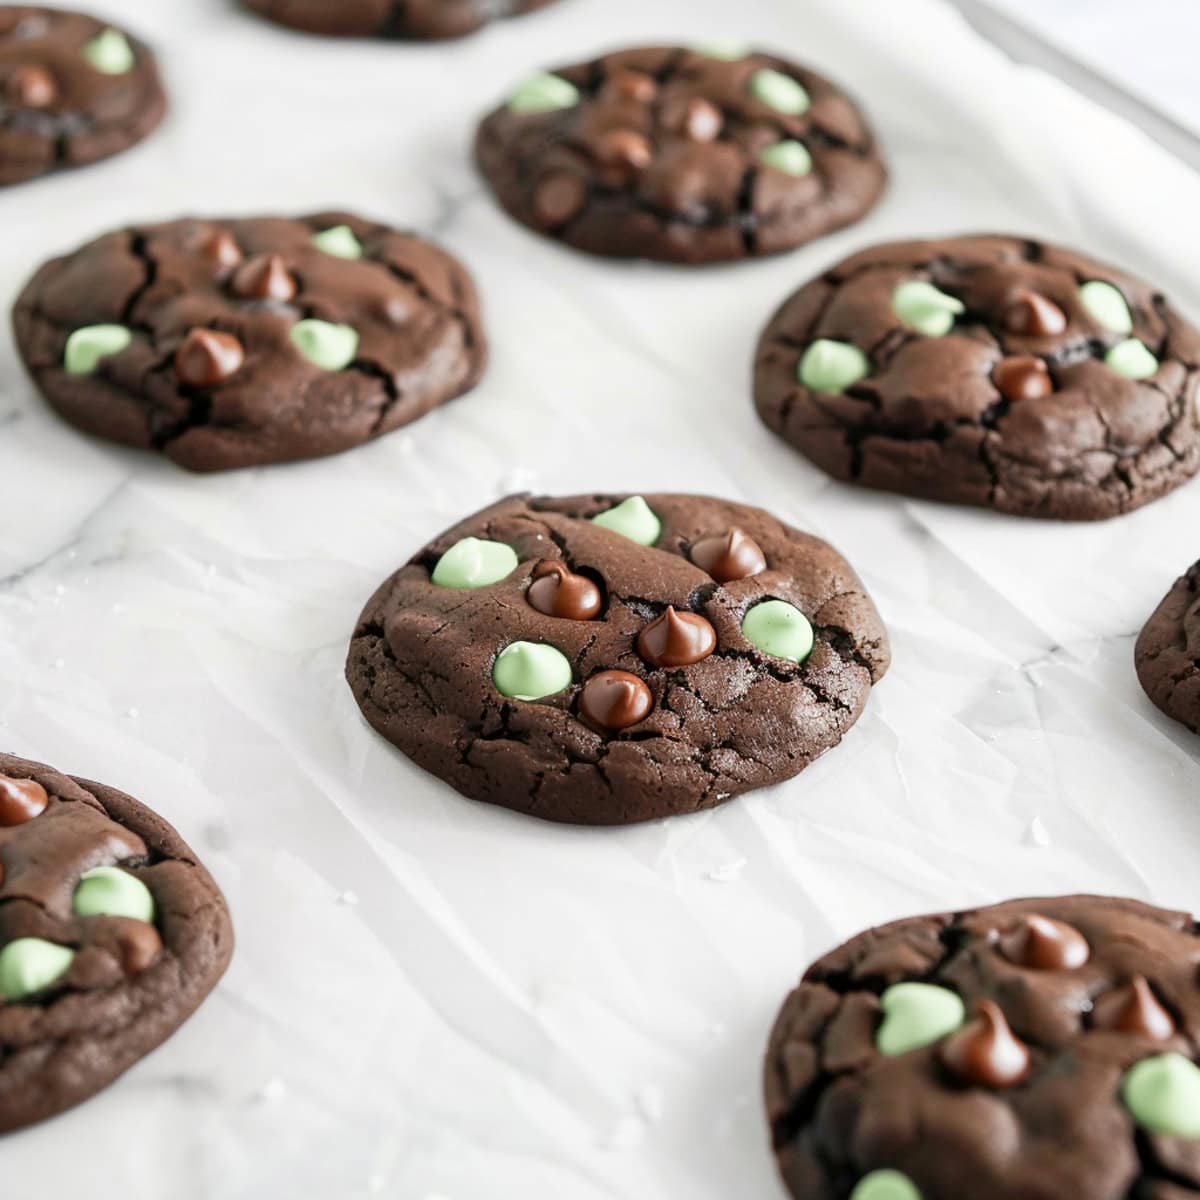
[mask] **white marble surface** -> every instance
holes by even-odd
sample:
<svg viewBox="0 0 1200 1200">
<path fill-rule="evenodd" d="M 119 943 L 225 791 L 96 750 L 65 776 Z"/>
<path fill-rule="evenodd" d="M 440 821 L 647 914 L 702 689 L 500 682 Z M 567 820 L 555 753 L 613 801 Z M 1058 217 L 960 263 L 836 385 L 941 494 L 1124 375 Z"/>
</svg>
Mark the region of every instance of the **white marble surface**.
<svg viewBox="0 0 1200 1200">
<path fill-rule="evenodd" d="M 1074 889 L 1109 890 L 1200 910 L 1197 744 L 1145 701 L 1131 671 L 1132 636 L 1175 575 L 1195 556 L 1200 484 L 1126 519 L 1094 527 L 1060 527 L 861 494 L 828 481 L 757 424 L 746 389 L 756 331 L 787 290 L 847 251 L 876 238 L 1004 226 L 1079 243 L 1155 278 L 1200 316 L 1200 182 L 1125 127 L 978 41 L 939 0 L 574 0 L 456 47 L 329 45 L 252 23 L 217 0 L 108 0 L 106 7 L 158 42 L 177 104 L 168 125 L 145 147 L 98 169 L 0 193 L 0 290 L 9 298 L 38 260 L 130 219 L 344 204 L 440 235 L 478 273 L 496 353 L 479 390 L 405 431 L 335 460 L 205 478 L 75 435 L 39 404 L 0 334 L 0 743 L 131 790 L 176 822 L 227 889 L 241 940 L 230 974 L 193 1022 L 98 1100 L 3 1143 L 4 1187 L 15 1196 L 328 1200 L 618 1200 L 779 1198 L 758 1099 L 758 1058 L 783 992 L 811 958 L 866 924 L 932 908 Z M 894 634 L 895 666 L 845 745 L 792 782 L 697 817 L 613 832 L 557 828 L 467 802 L 419 772 L 366 729 L 340 676 L 347 633 L 372 586 L 435 531 L 507 490 L 698 489 L 758 503 L 835 541 L 863 571 Z M 859 227 L 780 260 L 701 272 L 589 262 L 518 230 L 484 196 L 464 157 L 472 120 L 529 67 L 566 61 L 616 42 L 735 34 L 795 52 L 856 86 L 891 150 L 896 181 L 880 209 Z"/>
</svg>

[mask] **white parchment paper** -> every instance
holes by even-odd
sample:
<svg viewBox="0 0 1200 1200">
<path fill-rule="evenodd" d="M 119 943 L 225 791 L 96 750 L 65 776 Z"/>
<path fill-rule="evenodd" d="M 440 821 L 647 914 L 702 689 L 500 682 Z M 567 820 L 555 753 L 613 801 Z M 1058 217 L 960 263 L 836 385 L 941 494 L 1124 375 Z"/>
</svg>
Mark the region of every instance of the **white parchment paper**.
<svg viewBox="0 0 1200 1200">
<path fill-rule="evenodd" d="M 41 259 L 131 220 L 346 206 L 439 236 L 477 273 L 495 350 L 478 391 L 397 434 L 338 459 L 203 478 L 73 433 L 39 403 L 0 336 L 0 744 L 130 790 L 173 820 L 219 877 L 233 908 L 240 944 L 228 978 L 192 1022 L 103 1096 L 54 1122 L 3 1140 L 4 1189 L 14 1195 L 149 1200 L 396 1197 L 405 1200 L 719 1200 L 779 1197 L 758 1098 L 759 1060 L 776 1005 L 809 960 L 865 925 L 919 911 L 1089 888 L 1200 909 L 1197 742 L 1153 711 L 1132 674 L 1132 638 L 1171 581 L 1197 554 L 1200 484 L 1121 520 L 1092 527 L 1043 524 L 867 494 L 832 483 L 758 425 L 747 390 L 756 332 L 786 292 L 845 253 L 878 239 L 942 232 L 1013 230 L 1074 243 L 1155 280 L 1200 317 L 1200 182 L 1129 129 L 1044 77 L 1013 66 L 934 0 L 574 0 L 454 46 L 343 44 L 295 36 L 240 15 L 226 0 L 106 0 L 107 11 L 157 43 L 176 104 L 156 137 L 108 165 L 0 193 L 0 287 L 7 301 Z M 468 802 L 413 767 L 365 727 L 340 676 L 347 637 L 373 586 L 436 531 L 511 489 L 545 490 L 700 490 L 759 504 L 834 541 L 862 572 L 893 633 L 895 665 L 845 744 L 794 781 L 696 817 L 613 832 L 555 827 Z M 733 35 L 812 61 L 858 93 L 890 151 L 895 180 L 882 206 L 860 226 L 781 259 L 702 271 L 590 261 L 516 228 L 484 194 L 466 154 L 474 120 L 524 74 L 626 43 Z"/>
</svg>

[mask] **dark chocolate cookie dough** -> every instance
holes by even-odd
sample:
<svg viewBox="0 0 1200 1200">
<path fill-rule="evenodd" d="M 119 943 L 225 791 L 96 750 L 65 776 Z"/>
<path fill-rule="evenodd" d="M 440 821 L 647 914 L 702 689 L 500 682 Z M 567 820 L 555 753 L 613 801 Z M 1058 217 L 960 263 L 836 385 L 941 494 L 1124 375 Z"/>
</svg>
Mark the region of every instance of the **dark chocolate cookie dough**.
<svg viewBox="0 0 1200 1200">
<path fill-rule="evenodd" d="M 61 774 L 47 766 L 0 754 L 0 1133 L 47 1118 L 95 1094 L 166 1039 L 199 1005 L 223 973 L 232 952 L 233 936 L 225 903 L 214 882 L 171 826 L 137 801 L 113 789 Z"/>
<path fill-rule="evenodd" d="M 366 36 L 407 39 L 439 39 L 463 36 L 496 19 L 528 13 L 551 4 L 555 0 L 244 0 L 248 8 L 281 24 L 311 33 L 342 36 Z"/>
<path fill-rule="evenodd" d="M 878 199 L 887 175 L 874 138 L 858 109 L 840 89 L 814 71 L 777 57 L 733 45 L 686 49 L 666 47 L 627 50 L 528 79 L 479 126 L 476 159 L 504 208 L 521 223 L 584 251 L 600 255 L 701 263 L 774 253 L 793 248 L 860 218 Z"/>
<path fill-rule="evenodd" d="M 167 106 L 154 59 L 147 47 L 131 35 L 89 16 L 45 7 L 0 5 L 0 185 L 16 183 L 62 168 L 83 165 L 117 154 L 143 139 L 161 120 Z"/>
<path fill-rule="evenodd" d="M 468 796 L 549 819 L 587 824 L 624 824 L 711 807 L 741 792 L 790 778 L 838 741 L 855 721 L 890 660 L 886 633 L 870 599 L 851 568 L 833 548 L 755 508 L 709 498 L 683 495 L 592 496 L 565 498 L 509 497 L 440 535 L 382 585 L 364 608 L 350 648 L 346 675 L 365 716 L 376 729 L 420 765 Z"/>
<path fill-rule="evenodd" d="M 1200 1195 L 1200 1070 L 1193 1064 L 1200 1030 L 1200 939 L 1192 917 L 1123 899 L 1078 896 L 1010 902 L 970 912 L 912 918 L 863 933 L 815 963 L 783 1007 L 770 1041 L 764 1072 L 767 1108 L 782 1174 L 796 1200 L 1179 1200 Z"/>
<path fill-rule="evenodd" d="M 1177 581 L 1149 619 L 1137 640 L 1135 648 L 1135 664 L 1139 679 L 1146 693 L 1158 708 L 1193 731 L 1200 734 L 1200 563 L 1196 563 Z"/>
<path fill-rule="evenodd" d="M 402 426 L 474 386 L 487 355 L 472 281 L 458 262 L 430 242 L 342 212 L 290 219 L 182 220 L 113 232 L 41 268 L 19 296 L 13 317 L 18 349 L 44 397 L 73 425 L 116 442 L 160 451 L 187 468 L 204 471 L 300 459 L 339 452 Z"/>
<path fill-rule="evenodd" d="M 800 289 L 778 310 L 764 333 L 757 354 L 755 393 L 758 412 L 766 424 L 835 478 L 930 499 L 984 506 L 1019 515 L 1078 520 L 1112 517 L 1148 503 L 1188 480 L 1200 465 L 1200 431 L 1196 406 L 1200 335 L 1159 292 L 1130 276 L 1072 251 L 1014 237 L 982 236 L 879 245 L 854 255 Z"/>
</svg>

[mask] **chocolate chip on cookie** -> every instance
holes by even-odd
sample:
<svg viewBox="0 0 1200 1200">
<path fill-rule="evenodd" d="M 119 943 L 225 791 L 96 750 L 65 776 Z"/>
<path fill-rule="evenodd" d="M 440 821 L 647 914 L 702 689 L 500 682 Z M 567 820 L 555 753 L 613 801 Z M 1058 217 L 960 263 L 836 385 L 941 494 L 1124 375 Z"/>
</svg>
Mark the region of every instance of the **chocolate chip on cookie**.
<svg viewBox="0 0 1200 1200">
<path fill-rule="evenodd" d="M 19 5 L 0 7 L 0 185 L 16 183 L 62 168 L 84 165 L 117 154 L 140 141 L 158 125 L 165 113 L 166 102 L 153 56 L 147 47 L 133 36 L 86 15 L 51 8 Z"/>
<path fill-rule="evenodd" d="M 245 0 L 247 8 L 280 24 L 307 32 L 326 35 L 413 39 L 441 39 L 465 36 L 494 20 L 521 15 L 546 7 L 555 0 Z"/>
<path fill-rule="evenodd" d="M 413 760 L 468 796 L 549 819 L 588 824 L 623 824 L 711 807 L 744 791 L 790 778 L 842 739 L 889 663 L 888 638 L 873 605 L 851 568 L 833 548 L 755 508 L 700 496 L 658 495 L 625 497 L 596 495 L 566 498 L 510 497 L 460 523 L 433 541 L 380 587 L 360 617 L 346 664 L 348 681 L 369 723 Z"/>
<path fill-rule="evenodd" d="M 66 776 L 38 763 L 0 754 L 0 1133 L 50 1117 L 99 1091 L 172 1034 L 199 1005 L 223 973 L 232 953 L 233 937 L 225 902 L 212 879 L 173 829 L 143 805 L 112 788 Z"/>
<path fill-rule="evenodd" d="M 853 256 L 798 290 L 776 313 L 762 336 L 757 355 L 754 397 L 763 422 L 837 479 L 925 498 L 990 507 L 1017 515 L 1079 520 L 1110 517 L 1138 508 L 1179 486 L 1200 468 L 1200 420 L 1196 408 L 1200 334 L 1160 293 L 1135 278 L 1072 251 L 1012 237 L 988 236 L 879 245 Z"/>
<path fill-rule="evenodd" d="M 1147 695 L 1162 711 L 1194 732 L 1200 733 L 1200 561 L 1179 578 L 1146 623 L 1135 645 L 1135 664 L 1138 677 Z"/>
<path fill-rule="evenodd" d="M 1200 1028 L 1200 939 L 1192 917 L 1119 898 L 1076 896 L 1013 901 L 968 912 L 912 918 L 865 932 L 814 963 L 784 1005 L 771 1037 L 764 1070 L 767 1109 L 783 1179 L 797 1200 L 1027 1200 L 1070 1196 L 1098 1200 L 1174 1200 L 1200 1193 L 1200 1070 L 1194 1063 L 1196 1030 Z"/>
<path fill-rule="evenodd" d="M 345 450 L 402 426 L 474 386 L 487 354 L 473 284 L 461 264 L 430 242 L 347 214 L 329 213 L 309 217 L 220 220 L 188 219 L 112 232 L 40 268 L 18 299 L 13 317 L 18 349 L 44 397 L 64 418 L 86 431 L 128 445 L 158 450 L 187 468 L 204 471 L 307 458 Z"/>
<path fill-rule="evenodd" d="M 874 137 L 857 108 L 838 87 L 806 67 L 740 46 L 709 46 L 687 49 L 664 47 L 628 50 L 525 79 L 481 125 L 476 140 L 476 160 L 504 208 L 521 223 L 579 249 L 601 255 L 702 263 L 778 252 L 796 247 L 860 218 L 877 202 L 887 175 Z"/>
</svg>

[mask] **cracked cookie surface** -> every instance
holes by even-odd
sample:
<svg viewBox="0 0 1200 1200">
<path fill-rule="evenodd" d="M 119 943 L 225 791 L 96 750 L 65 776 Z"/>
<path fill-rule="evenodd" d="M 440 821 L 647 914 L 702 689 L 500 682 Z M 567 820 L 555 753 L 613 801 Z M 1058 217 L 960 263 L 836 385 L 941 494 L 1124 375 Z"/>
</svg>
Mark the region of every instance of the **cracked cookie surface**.
<svg viewBox="0 0 1200 1200">
<path fill-rule="evenodd" d="M 0 1133 L 47 1118 L 93 1095 L 161 1043 L 196 1009 L 224 972 L 234 940 L 227 910 L 217 886 L 176 832 L 164 820 L 124 793 L 19 758 L 0 754 Z"/>
<path fill-rule="evenodd" d="M 1135 666 L 1143 689 L 1156 706 L 1194 732 L 1200 733 L 1200 563 L 1195 563 L 1178 580 L 1148 620 L 1135 644 Z"/>
<path fill-rule="evenodd" d="M 980 236 L 881 245 L 856 254 L 798 290 L 776 313 L 760 339 L 755 372 L 755 401 L 766 425 L 837 479 L 925 498 L 988 507 L 1017 515 L 1079 520 L 1113 517 L 1156 499 L 1190 478 L 1200 466 L 1200 431 L 1196 408 L 1200 336 L 1158 290 L 1076 252 L 1014 237 Z"/>
<path fill-rule="evenodd" d="M 360 617 L 347 660 L 347 678 L 368 722 L 414 761 L 467 796 L 561 822 L 622 824 L 708 808 L 744 791 L 790 778 L 839 741 L 855 721 L 889 660 L 887 635 L 871 600 L 845 560 L 825 542 L 786 526 L 761 509 L 688 495 L 588 496 L 561 498 L 512 496 L 465 520 L 430 543 L 379 588 Z"/>
<path fill-rule="evenodd" d="M 1024 1200 L 1180 1200 L 1200 1194 L 1200 1128 L 1193 1123 L 1200 1073 L 1191 1062 L 1200 1032 L 1200 941 L 1192 917 L 1124 899 L 1078 896 L 1014 901 L 968 912 L 906 919 L 862 934 L 815 962 L 783 1007 L 771 1037 L 764 1070 L 767 1109 L 782 1175 L 797 1200 Z"/>
<path fill-rule="evenodd" d="M 307 32 L 327 35 L 414 39 L 440 39 L 464 36 L 497 19 L 521 15 L 546 7 L 556 0 L 335 0 L 245 0 L 246 7 L 278 23 Z"/>
<path fill-rule="evenodd" d="M 166 101 L 151 50 L 133 36 L 84 14 L 37 6 L 0 6 L 0 185 L 17 183 L 63 168 L 79 166 L 115 155 L 140 141 L 158 125 L 165 113 Z"/>
<path fill-rule="evenodd" d="M 18 350 L 44 398 L 68 421 L 86 431 L 127 445 L 158 450 L 186 468 L 203 471 L 301 459 L 343 451 L 407 424 L 473 386 L 485 366 L 486 349 L 473 282 L 458 261 L 432 243 L 343 212 L 295 218 L 187 219 L 112 232 L 40 268 L 19 297 L 13 315 Z"/>
<path fill-rule="evenodd" d="M 777 57 L 737 47 L 697 48 L 656 47 L 621 51 L 528 80 L 481 123 L 476 140 L 476 160 L 503 207 L 523 225 L 596 255 L 707 263 L 789 250 L 860 218 L 878 200 L 887 176 L 874 136 L 852 101 L 835 85 L 812 70 Z"/>
</svg>

